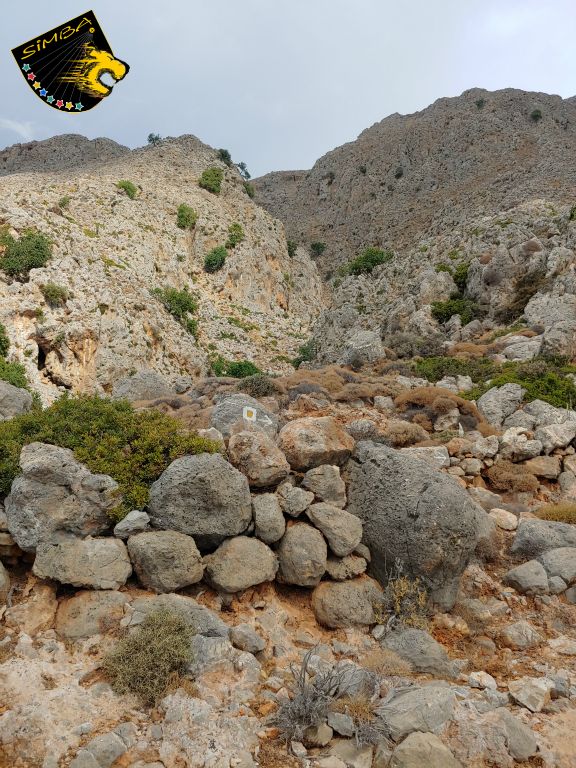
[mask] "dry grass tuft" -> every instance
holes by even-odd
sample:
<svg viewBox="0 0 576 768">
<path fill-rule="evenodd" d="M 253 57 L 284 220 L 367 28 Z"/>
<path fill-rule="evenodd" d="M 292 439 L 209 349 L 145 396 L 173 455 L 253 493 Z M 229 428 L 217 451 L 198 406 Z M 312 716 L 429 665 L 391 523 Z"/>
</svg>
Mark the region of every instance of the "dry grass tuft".
<svg viewBox="0 0 576 768">
<path fill-rule="evenodd" d="M 529 473 L 523 465 L 515 464 L 506 460 L 502 460 L 497 462 L 485 472 L 485 476 L 489 481 L 492 487 L 501 491 L 526 492 L 534 492 L 539 488 L 539 483 L 537 479 L 533 474 Z"/>
<path fill-rule="evenodd" d="M 192 659 L 191 642 L 193 631 L 187 622 L 178 614 L 165 610 L 161 610 L 148 615 L 140 627 L 119 641 L 115 647 L 105 658 L 103 668 L 108 676 L 115 691 L 120 694 L 131 693 L 135 694 L 147 705 L 153 705 L 161 698 L 180 675 L 184 675 Z"/>
<path fill-rule="evenodd" d="M 535 513 L 540 519 L 565 523 L 576 524 L 576 503 L 570 502 L 561 502 L 557 504 L 550 504 L 539 508 Z"/>
<path fill-rule="evenodd" d="M 400 420 L 390 420 L 387 425 L 383 433 L 383 437 L 388 443 L 394 447 L 405 447 L 429 439 L 429 435 L 423 427 L 417 424 Z"/>
<path fill-rule="evenodd" d="M 410 663 L 401 658 L 397 653 L 389 649 L 380 647 L 370 651 L 359 660 L 359 664 L 364 668 L 380 677 L 403 676 L 409 675 L 412 671 L 412 667 Z"/>
</svg>

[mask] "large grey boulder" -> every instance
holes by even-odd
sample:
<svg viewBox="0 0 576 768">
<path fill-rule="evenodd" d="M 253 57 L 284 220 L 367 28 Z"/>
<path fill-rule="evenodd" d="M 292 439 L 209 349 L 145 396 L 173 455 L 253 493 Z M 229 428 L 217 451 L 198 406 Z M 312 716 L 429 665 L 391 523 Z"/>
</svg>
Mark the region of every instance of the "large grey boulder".
<svg viewBox="0 0 576 768">
<path fill-rule="evenodd" d="M 114 385 L 112 393 L 112 398 L 116 400 L 121 399 L 126 399 L 131 401 L 150 400 L 165 397 L 175 396 L 175 389 L 159 374 L 151 370 L 142 370 L 131 376 L 118 380 Z"/>
<path fill-rule="evenodd" d="M 349 365 L 355 368 L 361 366 L 366 363 L 372 362 L 385 356 L 384 349 L 379 333 L 373 331 L 361 330 L 355 333 L 345 341 L 340 364 Z"/>
<path fill-rule="evenodd" d="M 313 493 L 316 498 L 339 508 L 344 508 L 346 504 L 346 489 L 345 484 L 340 475 L 340 470 L 338 466 L 332 465 L 322 465 L 306 472 L 302 481 L 302 487 Z"/>
<path fill-rule="evenodd" d="M 519 384 L 510 383 L 499 387 L 495 387 L 489 390 L 479 398 L 477 404 L 479 410 L 486 420 L 492 425 L 500 427 L 505 419 L 518 409 L 522 401 L 525 391 Z"/>
<path fill-rule="evenodd" d="M 70 537 L 55 543 L 41 543 L 37 548 L 33 571 L 36 576 L 45 579 L 52 579 L 64 584 L 70 584 L 77 587 L 88 587 L 105 590 L 114 590 L 124 585 L 132 572 L 132 568 L 124 542 L 114 538 L 95 538 L 79 539 Z"/>
<path fill-rule="evenodd" d="M 257 400 L 243 393 L 225 394 L 215 405 L 210 416 L 210 426 L 218 430 L 224 437 L 228 437 L 235 431 L 242 427 L 260 430 L 271 437 L 275 436 L 278 430 L 278 419 L 277 415 L 268 410 Z"/>
<path fill-rule="evenodd" d="M 388 768 L 427 768 L 462 768 L 462 764 L 456 759 L 446 745 L 435 735 L 431 733 L 412 732 L 394 751 Z"/>
<path fill-rule="evenodd" d="M 285 583 L 308 587 L 313 587 L 318 584 L 326 569 L 327 557 L 327 546 L 322 534 L 316 529 L 304 523 L 296 523 L 287 529 L 278 547 L 279 566 L 278 580 Z"/>
<path fill-rule="evenodd" d="M 266 544 L 257 539 L 244 536 L 240 536 L 228 540 L 221 544 L 216 551 L 204 558 L 206 580 L 216 589 L 230 593 L 235 593 L 256 585 L 274 580 L 278 567 L 278 558 Z"/>
<path fill-rule="evenodd" d="M 22 550 L 33 552 L 40 542 L 52 542 L 63 534 L 70 533 L 80 537 L 97 535 L 107 529 L 111 523 L 108 513 L 120 502 L 117 483 L 109 476 L 92 474 L 84 465 L 77 461 L 70 450 L 55 446 L 36 442 L 23 447 L 20 456 L 21 474 L 13 481 L 11 491 L 5 502 L 5 509 L 10 533 Z"/>
<path fill-rule="evenodd" d="M 230 462 L 246 476 L 251 487 L 264 488 L 276 485 L 285 479 L 290 471 L 290 467 L 284 455 L 271 438 L 263 432 L 258 430 L 247 430 L 235 434 L 230 437 L 228 448 L 228 455 Z"/>
<path fill-rule="evenodd" d="M 331 628 L 343 628 L 357 626 L 368 626 L 376 623 L 374 607 L 382 598 L 382 589 L 376 581 L 367 577 L 361 577 L 356 579 L 339 582 L 326 581 L 319 584 L 315 589 L 312 595 L 312 606 L 317 622 L 323 626 Z"/>
<path fill-rule="evenodd" d="M 521 557 L 535 558 L 547 551 L 565 547 L 576 547 L 576 526 L 570 524 L 536 519 L 526 519 L 520 521 L 511 549 L 511 554 Z"/>
<path fill-rule="evenodd" d="M 338 556 L 343 557 L 353 552 L 362 539 L 362 521 L 355 515 L 326 503 L 321 502 L 310 506 L 306 511 L 306 515 L 311 521 L 324 535 L 333 553 Z"/>
<path fill-rule="evenodd" d="M 438 733 L 452 717 L 456 703 L 456 697 L 449 685 L 433 683 L 424 687 L 407 689 L 399 692 L 389 701 L 378 707 L 378 714 L 384 718 L 389 727 L 392 740 L 398 742 L 411 733 L 416 732 Z"/>
<path fill-rule="evenodd" d="M 503 578 L 504 583 L 511 586 L 521 594 L 533 595 L 544 594 L 548 593 L 548 576 L 542 564 L 535 560 L 530 560 L 508 571 Z"/>
<path fill-rule="evenodd" d="M 219 454 L 202 454 L 193 456 L 185 456 L 173 461 L 156 482 L 151 485 L 148 510 L 153 527 L 174 530 L 193 536 L 200 549 L 216 546 L 226 538 L 240 534 L 247 528 L 252 518 L 251 498 L 247 479 Z"/>
<path fill-rule="evenodd" d="M 435 470 L 426 462 L 410 458 L 386 446 L 365 442 L 358 444 L 354 456 L 347 465 L 348 487 L 348 511 L 363 521 L 363 542 L 367 544 L 372 554 L 370 573 L 384 585 L 388 579 L 387 566 L 400 559 L 408 576 L 420 578 L 428 590 L 434 602 L 447 611 L 454 605 L 461 575 L 464 570 L 477 543 L 477 507 L 463 488 L 452 478 Z"/>
<path fill-rule="evenodd" d="M 204 571 L 201 556 L 192 537 L 175 531 L 154 531 L 139 533 L 130 537 L 127 544 L 131 561 L 138 578 L 142 585 L 160 593 L 173 592 L 183 587 L 196 583 L 202 579 Z"/>
<path fill-rule="evenodd" d="M 536 440 L 541 442 L 546 455 L 550 454 L 555 448 L 564 448 L 568 446 L 576 436 L 576 421 L 567 421 L 563 423 L 540 427 L 536 430 L 535 435 Z"/>
<path fill-rule="evenodd" d="M 576 547 L 561 547 L 561 548 L 549 550 L 541 555 L 538 559 L 549 577 L 559 577 L 569 586 L 576 581 Z"/>
<path fill-rule="evenodd" d="M 554 406 L 544 401 L 536 399 L 530 402 L 525 405 L 522 412 L 529 415 L 533 420 L 533 427 L 539 427 L 576 421 L 576 411 Z"/>
<path fill-rule="evenodd" d="M 420 629 L 400 627 L 384 637 L 381 641 L 382 646 L 397 653 L 401 658 L 410 663 L 413 668 L 417 671 L 442 677 L 455 678 L 458 673 L 455 663 L 451 662 L 444 648 L 428 633 Z"/>
<path fill-rule="evenodd" d="M 285 519 L 277 495 L 270 493 L 266 493 L 253 496 L 252 501 L 255 528 L 254 535 L 259 539 L 267 544 L 271 544 L 280 540 L 284 534 L 286 526 Z"/>
<path fill-rule="evenodd" d="M 25 389 L 16 387 L 0 379 L 0 421 L 8 420 L 27 412 L 31 409 L 33 400 L 31 394 Z"/>
</svg>

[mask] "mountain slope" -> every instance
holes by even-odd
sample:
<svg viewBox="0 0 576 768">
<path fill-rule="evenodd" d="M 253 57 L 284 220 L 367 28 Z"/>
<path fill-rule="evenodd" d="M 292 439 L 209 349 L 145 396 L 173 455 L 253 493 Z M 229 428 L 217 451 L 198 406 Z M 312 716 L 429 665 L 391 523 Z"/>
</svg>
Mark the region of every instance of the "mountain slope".
<svg viewBox="0 0 576 768">
<path fill-rule="evenodd" d="M 205 373 L 210 357 L 252 360 L 263 368 L 286 369 L 286 358 L 295 355 L 322 306 L 323 295 L 318 272 L 302 248 L 289 257 L 283 226 L 252 202 L 245 191 L 239 174 L 219 161 L 215 151 L 190 135 L 165 141 L 160 146 L 131 151 L 106 139 L 91 141 L 74 135 L 8 148 L 0 154 L 0 224 L 16 238 L 31 227 L 44 233 L 53 241 L 53 256 L 45 268 L 32 270 L 29 282 L 12 281 L 0 271 L 0 322 L 6 326 L 11 342 L 11 359 L 24 364 L 30 383 L 49 401 L 61 390 L 110 392 L 114 382 L 134 370 L 153 369 L 173 381 L 179 376 Z M 164 288 L 189 289 L 197 301 L 197 340 L 166 309 L 152 291 Z M 204 258 L 213 248 L 226 244 L 229 226 L 240 223 L 245 239 L 229 250 L 223 269 L 211 275 L 204 271 Z M 200 188 L 197 181 L 206 167 L 219 166 L 225 174 L 220 196 Z M 67 289 L 69 296 L 62 307 L 50 307 L 40 288 L 49 282 Z M 199 214 L 192 231 L 177 228 L 177 208 L 184 202 Z M 130 199 L 116 184 L 127 179 L 139 187 L 136 199 Z"/>
</svg>

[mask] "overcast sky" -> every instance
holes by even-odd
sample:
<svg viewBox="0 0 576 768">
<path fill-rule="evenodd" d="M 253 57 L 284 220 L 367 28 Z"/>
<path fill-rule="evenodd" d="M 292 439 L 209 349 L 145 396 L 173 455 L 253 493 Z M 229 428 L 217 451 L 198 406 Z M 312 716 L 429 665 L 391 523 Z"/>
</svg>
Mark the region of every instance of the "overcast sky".
<svg viewBox="0 0 576 768">
<path fill-rule="evenodd" d="M 454 96 L 471 87 L 499 88 L 513 87 L 568 96 L 576 95 L 576 0 L 396 0 L 101 0 L 91 3 L 115 54 L 132 66 L 128 76 L 103 103 L 90 112 L 76 115 L 61 114 L 43 104 L 26 86 L 11 55 L 10 49 L 88 10 L 90 0 L 25 0 L 3 0 L 0 61 L 0 147 L 63 133 L 81 133 L 91 138 L 105 136 L 132 147 L 144 144 L 150 131 L 169 137 L 191 132 L 213 146 L 228 148 L 236 161 L 244 160 L 254 176 L 273 170 L 309 168 L 324 152 L 353 139 L 366 127 L 394 112 L 409 113 L 423 108 L 441 96 Z"/>
</svg>

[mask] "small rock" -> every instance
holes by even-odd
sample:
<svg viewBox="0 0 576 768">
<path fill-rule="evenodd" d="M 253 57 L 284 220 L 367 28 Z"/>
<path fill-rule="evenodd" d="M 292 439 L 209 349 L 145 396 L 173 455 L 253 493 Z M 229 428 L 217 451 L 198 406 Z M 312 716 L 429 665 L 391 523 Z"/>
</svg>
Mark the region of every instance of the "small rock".
<svg viewBox="0 0 576 768">
<path fill-rule="evenodd" d="M 338 556 L 343 557 L 351 553 L 362 540 L 362 522 L 357 516 L 326 503 L 317 503 L 310 506 L 305 512 L 311 521 L 325 536 L 332 551 Z"/>
<path fill-rule="evenodd" d="M 316 587 L 312 595 L 312 606 L 316 619 L 321 625 L 331 628 L 359 626 L 368 626 L 375 623 L 374 605 L 382 597 L 382 589 L 376 581 L 367 577 L 362 577 L 356 579 L 340 582 L 323 582 Z"/>
<path fill-rule="evenodd" d="M 278 579 L 285 583 L 308 587 L 313 587 L 318 584 L 326 569 L 327 557 L 327 546 L 322 534 L 316 529 L 309 525 L 302 523 L 296 523 L 288 528 L 278 547 L 279 568 Z"/>
<path fill-rule="evenodd" d="M 537 476 L 538 477 L 543 477 L 547 479 L 556 480 L 559 476 L 561 472 L 561 461 L 559 456 L 538 456 L 525 462 L 524 465 L 528 472 Z"/>
<path fill-rule="evenodd" d="M 354 720 L 349 715 L 337 712 L 329 712 L 327 720 L 328 724 L 333 730 L 333 731 L 341 736 L 350 738 L 354 735 L 355 727 Z"/>
<path fill-rule="evenodd" d="M 286 525 L 284 516 L 277 496 L 271 493 L 257 495 L 252 497 L 252 504 L 255 528 L 254 534 L 259 539 L 267 544 L 271 544 L 280 540 L 285 532 Z"/>
<path fill-rule="evenodd" d="M 304 759 L 307 755 L 307 750 L 301 742 L 292 741 L 290 745 L 292 753 L 294 756 L 300 759 Z"/>
<path fill-rule="evenodd" d="M 536 519 L 526 519 L 519 522 L 518 529 L 511 548 L 511 554 L 522 557 L 536 557 L 550 550 L 566 547 L 576 547 L 576 526 L 570 524 Z"/>
<path fill-rule="evenodd" d="M 553 424 L 543 427 L 538 428 L 535 433 L 535 438 L 541 442 L 545 453 L 550 454 L 555 448 L 564 448 L 569 445 L 576 436 L 576 420 L 559 424 Z"/>
<path fill-rule="evenodd" d="M 202 579 L 204 571 L 201 556 L 192 537 L 175 531 L 153 531 L 140 533 L 129 537 L 127 545 L 131 560 L 139 580 L 143 585 L 160 593 L 173 592 L 183 587 L 196 583 Z"/>
<path fill-rule="evenodd" d="M 564 581 L 564 580 L 557 576 L 549 577 L 548 584 L 548 590 L 551 595 L 556 595 L 560 594 L 566 590 L 568 585 Z"/>
<path fill-rule="evenodd" d="M 346 490 L 344 482 L 341 477 L 339 467 L 334 465 L 323 465 L 307 471 L 302 481 L 302 487 L 313 493 L 316 498 L 338 508 L 344 508 L 346 504 Z"/>
<path fill-rule="evenodd" d="M 468 683 L 472 688 L 496 690 L 498 686 L 494 678 L 489 674 L 483 671 L 477 671 L 471 673 L 468 678 Z"/>
<path fill-rule="evenodd" d="M 275 485 L 285 479 L 290 471 L 290 467 L 284 455 L 271 438 L 260 430 L 251 430 L 237 433 L 231 436 L 228 445 L 228 455 L 231 463 L 247 477 L 251 487 L 264 488 Z"/>
<path fill-rule="evenodd" d="M 230 633 L 230 639 L 234 647 L 240 650 L 254 654 L 263 650 L 266 646 L 266 642 L 249 624 L 240 624 L 231 628 Z"/>
<path fill-rule="evenodd" d="M 40 544 L 37 549 L 33 570 L 34 574 L 40 578 L 49 579 L 79 587 L 90 587 L 96 589 L 117 589 L 125 584 L 132 571 L 128 553 L 123 542 L 118 539 L 106 538 L 96 538 L 78 539 L 71 537 L 56 544 Z"/>
<path fill-rule="evenodd" d="M 456 703 L 456 696 L 448 685 L 432 684 L 423 687 L 410 688 L 400 691 L 389 701 L 379 706 L 377 711 L 385 720 L 389 726 L 391 738 L 397 743 L 414 731 L 439 732 L 446 723 L 451 719 Z"/>
<path fill-rule="evenodd" d="M 150 518 L 146 512 L 137 510 L 133 510 L 126 515 L 114 528 L 114 535 L 118 538 L 126 540 L 132 535 L 143 532 L 148 531 L 149 529 Z"/>
<path fill-rule="evenodd" d="M 495 387 L 489 390 L 479 398 L 477 404 L 479 410 L 488 422 L 494 426 L 501 427 L 504 420 L 518 409 L 522 401 L 525 391 L 520 385 L 511 383 L 499 387 Z"/>
<path fill-rule="evenodd" d="M 278 487 L 276 492 L 282 509 L 285 513 L 291 517 L 297 517 L 305 511 L 314 501 L 314 494 L 301 488 L 295 487 L 288 483 L 284 483 Z"/>
<path fill-rule="evenodd" d="M 342 558 L 337 558 L 333 556 L 328 557 L 326 568 L 326 572 L 330 578 L 336 581 L 344 581 L 348 579 L 352 579 L 363 574 L 366 570 L 367 566 L 366 560 L 362 557 L 353 554 Z"/>
<path fill-rule="evenodd" d="M 252 429 L 259 429 L 271 437 L 275 436 L 278 430 L 278 419 L 277 415 L 265 408 L 263 404 L 250 396 L 243 393 L 225 394 L 217 403 L 212 410 L 210 421 L 210 426 L 215 428 L 226 438 L 231 436 L 238 425 L 248 426 Z"/>
<path fill-rule="evenodd" d="M 504 583 L 511 586 L 521 594 L 535 595 L 538 594 L 546 594 L 548 591 L 548 576 L 543 566 L 537 560 L 531 560 L 512 569 L 505 574 L 503 578 Z"/>
<path fill-rule="evenodd" d="M 75 595 L 59 602 L 56 618 L 56 630 L 60 636 L 70 639 L 77 639 L 90 637 L 97 634 L 105 634 L 107 630 L 118 626 L 124 615 L 124 609 L 129 600 L 126 594 L 115 591 L 80 591 Z"/>
<path fill-rule="evenodd" d="M 510 694 L 515 702 L 528 709 L 533 712 L 540 712 L 550 700 L 552 691 L 554 687 L 554 683 L 544 678 L 523 678 L 521 679 L 509 681 L 508 688 Z"/>
<path fill-rule="evenodd" d="M 396 630 L 387 635 L 381 642 L 382 646 L 396 652 L 401 658 L 410 663 L 416 671 L 444 677 L 456 677 L 457 673 L 456 668 L 449 658 L 444 648 L 428 633 L 422 630 L 410 628 Z"/>
<path fill-rule="evenodd" d="M 431 733 L 414 732 L 408 735 L 406 739 L 394 750 L 389 766 L 391 768 L 462 768 L 462 764 L 454 757 L 452 753 L 442 742 L 438 737 Z"/>
<path fill-rule="evenodd" d="M 215 588 L 230 593 L 239 592 L 255 585 L 274 580 L 278 567 L 278 560 L 276 556 L 268 546 L 258 539 L 244 536 L 239 536 L 227 540 L 213 553 L 204 558 L 206 580 Z"/>
<path fill-rule="evenodd" d="M 543 566 L 549 577 L 559 576 L 567 585 L 571 585 L 576 579 L 576 547 L 560 547 L 560 548 L 549 550 L 541 555 L 538 559 Z"/>
<path fill-rule="evenodd" d="M 542 643 L 543 639 L 530 623 L 524 620 L 521 620 L 503 628 L 500 634 L 500 639 L 503 645 L 510 648 L 518 650 L 523 650 L 536 647 Z"/>
<path fill-rule="evenodd" d="M 518 518 L 513 513 L 503 509 L 497 508 L 493 508 L 489 513 L 494 520 L 497 526 L 503 530 L 510 531 L 516 530 L 518 525 Z"/>
<path fill-rule="evenodd" d="M 283 427 L 279 434 L 280 446 L 286 456 L 291 467 L 298 471 L 305 471 L 326 464 L 342 465 L 349 457 L 354 447 L 354 439 L 342 429 L 336 420 L 330 417 L 306 417 L 291 421 Z"/>
<path fill-rule="evenodd" d="M 333 736 L 333 731 L 331 727 L 325 723 L 323 723 L 317 726 L 311 726 L 306 729 L 304 735 L 304 744 L 309 747 L 323 747 L 330 743 Z"/>
<path fill-rule="evenodd" d="M 330 755 L 337 757 L 343 761 L 348 768 L 371 768 L 373 755 L 373 747 L 370 745 L 362 747 L 358 747 L 354 740 L 337 740 L 330 746 L 329 751 Z"/>
<path fill-rule="evenodd" d="M 28 390 L 14 386 L 6 381 L 0 379 L 0 421 L 9 420 L 19 415 L 26 413 L 31 409 L 33 401 L 32 396 Z"/>
</svg>

